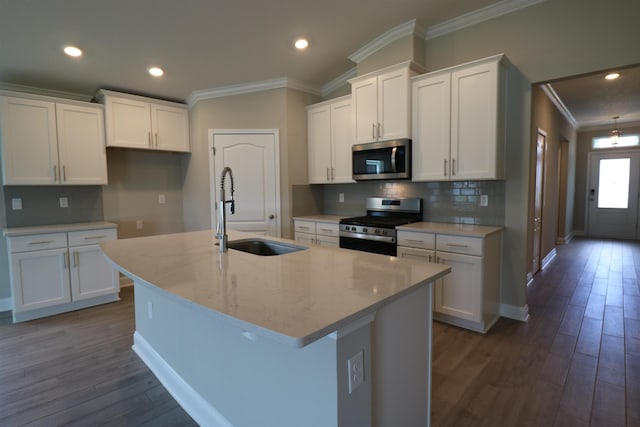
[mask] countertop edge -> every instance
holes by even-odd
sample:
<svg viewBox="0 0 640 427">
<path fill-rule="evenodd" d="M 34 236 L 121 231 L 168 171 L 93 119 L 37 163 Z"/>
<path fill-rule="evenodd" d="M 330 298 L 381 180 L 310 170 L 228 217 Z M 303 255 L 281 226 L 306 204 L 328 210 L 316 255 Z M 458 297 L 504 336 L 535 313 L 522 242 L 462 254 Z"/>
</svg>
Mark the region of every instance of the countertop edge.
<svg viewBox="0 0 640 427">
<path fill-rule="evenodd" d="M 79 231 L 97 229 L 106 229 L 117 228 L 117 224 L 104 221 L 97 221 L 95 222 L 72 223 L 64 224 L 58 224 L 42 225 L 19 227 L 10 227 L 2 229 L 4 237 L 13 237 L 37 234 Z"/>
</svg>

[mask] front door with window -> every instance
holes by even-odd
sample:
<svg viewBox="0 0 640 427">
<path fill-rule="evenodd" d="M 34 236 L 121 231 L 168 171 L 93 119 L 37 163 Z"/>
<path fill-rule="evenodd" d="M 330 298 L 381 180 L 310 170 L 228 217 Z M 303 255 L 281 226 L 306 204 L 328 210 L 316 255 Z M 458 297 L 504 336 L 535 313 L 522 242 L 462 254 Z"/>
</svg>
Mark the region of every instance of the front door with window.
<svg viewBox="0 0 640 427">
<path fill-rule="evenodd" d="M 640 152 L 617 152 L 615 153 L 590 153 L 590 180 L 588 190 L 589 217 L 588 222 L 588 235 L 592 237 L 627 239 L 637 239 L 638 207 L 638 186 L 640 178 Z"/>
</svg>

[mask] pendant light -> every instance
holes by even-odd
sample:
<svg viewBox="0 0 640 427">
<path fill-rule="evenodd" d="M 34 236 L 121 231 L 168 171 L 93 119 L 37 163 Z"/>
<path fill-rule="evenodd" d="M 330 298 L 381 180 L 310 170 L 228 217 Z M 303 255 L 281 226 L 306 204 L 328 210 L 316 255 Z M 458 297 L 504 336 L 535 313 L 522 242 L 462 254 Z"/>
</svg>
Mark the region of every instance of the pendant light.
<svg viewBox="0 0 640 427">
<path fill-rule="evenodd" d="M 618 139 L 622 136 L 622 132 L 621 131 L 617 129 L 617 119 L 619 119 L 619 116 L 613 116 L 614 122 L 614 127 L 612 131 L 610 132 L 612 141 L 612 145 L 617 145 L 618 141 Z"/>
</svg>

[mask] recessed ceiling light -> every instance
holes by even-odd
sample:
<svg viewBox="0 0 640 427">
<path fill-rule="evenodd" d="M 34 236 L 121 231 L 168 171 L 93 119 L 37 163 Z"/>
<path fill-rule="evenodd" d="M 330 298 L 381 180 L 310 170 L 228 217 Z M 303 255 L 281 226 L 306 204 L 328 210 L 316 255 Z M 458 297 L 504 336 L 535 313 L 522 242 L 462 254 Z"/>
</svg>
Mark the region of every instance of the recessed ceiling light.
<svg viewBox="0 0 640 427">
<path fill-rule="evenodd" d="M 307 42 L 309 41 L 303 38 L 299 38 L 301 39 L 296 40 L 294 44 L 297 49 L 302 50 L 307 48 L 309 43 Z"/>
<path fill-rule="evenodd" d="M 164 72 L 161 68 L 157 67 L 150 67 L 148 71 L 151 76 L 158 77 L 162 76 L 164 73 Z"/>
<path fill-rule="evenodd" d="M 66 55 L 73 57 L 78 57 L 82 55 L 82 51 L 78 48 L 74 46 L 67 46 L 63 49 Z"/>
<path fill-rule="evenodd" d="M 605 79 L 610 80 L 614 80 L 620 77 L 620 74 L 615 72 L 611 73 L 610 73 L 605 76 Z"/>
</svg>

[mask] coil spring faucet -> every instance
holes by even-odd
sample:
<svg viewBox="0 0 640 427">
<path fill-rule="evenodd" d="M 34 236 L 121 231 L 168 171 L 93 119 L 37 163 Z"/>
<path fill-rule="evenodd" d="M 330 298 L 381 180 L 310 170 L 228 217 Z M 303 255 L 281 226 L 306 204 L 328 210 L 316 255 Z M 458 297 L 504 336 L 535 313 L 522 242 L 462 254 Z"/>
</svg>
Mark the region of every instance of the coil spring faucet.
<svg viewBox="0 0 640 427">
<path fill-rule="evenodd" d="M 222 170 L 220 181 L 220 199 L 218 203 L 218 222 L 215 236 L 219 241 L 220 252 L 227 252 L 227 243 L 228 237 L 226 233 L 226 203 L 230 204 L 230 213 L 235 214 L 234 187 L 233 175 L 231 168 L 227 166 Z M 228 173 L 231 183 L 231 200 L 226 200 L 225 187 L 225 178 Z"/>
</svg>

